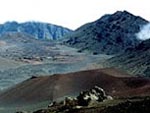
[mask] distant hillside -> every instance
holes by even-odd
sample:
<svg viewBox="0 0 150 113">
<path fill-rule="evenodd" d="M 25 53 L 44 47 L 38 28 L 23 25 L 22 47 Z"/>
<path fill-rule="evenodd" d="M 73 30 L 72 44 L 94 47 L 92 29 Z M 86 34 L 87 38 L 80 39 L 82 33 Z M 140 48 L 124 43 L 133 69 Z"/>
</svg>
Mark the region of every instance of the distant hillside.
<svg viewBox="0 0 150 113">
<path fill-rule="evenodd" d="M 65 45 L 59 45 L 57 42 L 53 41 L 42 40 L 34 39 L 34 37 L 28 34 L 24 33 L 19 33 L 13 32 L 9 33 L 6 33 L 1 36 L 0 37 L 0 90 L 2 90 L 20 82 L 29 78 L 34 75 L 40 76 L 41 75 L 49 75 L 59 73 L 65 73 L 78 71 L 83 70 L 99 68 L 102 67 L 97 63 L 101 62 L 103 62 L 107 59 L 111 57 L 107 55 L 92 55 L 84 53 L 78 53 L 76 49 L 64 46 Z"/>
<path fill-rule="evenodd" d="M 0 56 L 4 58 L 13 59 L 17 59 L 15 60 L 19 59 L 28 58 L 32 59 L 32 58 L 48 56 L 51 54 L 52 56 L 52 53 L 50 49 L 46 49 L 47 47 L 51 47 L 51 46 L 55 47 L 53 43 L 47 43 L 49 42 L 42 40 L 44 41 L 40 41 L 36 39 L 31 35 L 24 33 L 12 32 L 14 33 L 10 32 L 12 33 L 8 32 L 10 33 L 6 33 L 0 36 Z"/>
<path fill-rule="evenodd" d="M 3 24 L 0 25 L 0 35 L 1 35 L 8 32 L 15 32 L 26 33 L 31 35 L 37 39 L 49 39 L 56 40 L 67 34 L 71 32 L 71 30 L 63 27 L 47 23 L 36 22 L 32 22 L 18 23 L 14 21 L 15 22 L 7 22 Z"/>
<path fill-rule="evenodd" d="M 95 70 L 91 70 L 72 73 L 66 74 L 58 74 L 50 76 L 41 77 L 37 77 L 33 76 L 32 78 L 25 81 L 11 88 L 0 94 L 0 105 L 3 106 L 5 105 L 26 104 L 36 103 L 46 101 L 53 101 L 58 99 L 62 99 L 67 96 L 73 96 L 78 95 L 79 92 L 92 88 L 96 85 L 102 87 L 106 92 L 108 94 L 114 97 L 119 97 L 138 96 L 149 95 L 150 93 L 150 79 L 143 78 L 139 77 L 129 77 L 129 75 L 125 73 L 112 69 L 106 69 L 100 70 L 102 69 L 99 69 Z M 108 71 L 115 72 L 115 74 L 111 73 L 110 75 Z"/>
<path fill-rule="evenodd" d="M 150 77 L 150 39 L 146 40 L 142 42 L 134 48 L 128 49 L 127 48 L 126 52 L 120 55 L 116 56 L 112 58 L 107 62 L 109 66 L 112 66 L 120 68 L 127 71 L 132 74 L 137 74 L 137 75 Z"/>
<path fill-rule="evenodd" d="M 98 53 L 115 54 L 123 51 L 127 48 L 129 47 L 133 47 L 139 43 L 141 41 L 136 38 L 135 33 L 138 33 L 140 29 L 141 26 L 146 24 L 149 22 L 138 16 L 135 16 L 126 11 L 120 12 L 122 11 L 117 11 L 117 12 L 111 15 L 105 15 L 96 21 L 91 23 L 86 24 L 77 29 L 76 31 L 68 35 L 67 38 L 69 40 L 64 41 L 64 43 L 72 47 L 80 48 L 78 49 L 81 51 L 82 51 L 86 50 L 91 51 L 94 53 Z"/>
</svg>

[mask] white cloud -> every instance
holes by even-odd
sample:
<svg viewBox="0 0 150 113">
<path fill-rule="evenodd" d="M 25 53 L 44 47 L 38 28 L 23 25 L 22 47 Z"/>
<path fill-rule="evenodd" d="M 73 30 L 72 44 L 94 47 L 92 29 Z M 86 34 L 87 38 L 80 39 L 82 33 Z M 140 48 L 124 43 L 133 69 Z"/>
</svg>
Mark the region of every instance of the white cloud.
<svg viewBox="0 0 150 113">
<path fill-rule="evenodd" d="M 141 40 L 145 40 L 150 39 L 150 23 L 146 25 L 144 25 L 141 29 L 141 31 L 137 34 L 137 38 Z"/>
<path fill-rule="evenodd" d="M 33 20 L 38 21 L 48 22 L 56 24 L 65 26 L 74 29 L 85 23 L 96 20 L 106 13 L 113 13 L 118 10 L 127 10 L 133 13 L 133 14 L 140 15 L 148 19 L 150 19 L 149 10 L 149 5 L 148 0 L 139 0 L 141 1 L 135 0 L 0 0 L 0 23 L 10 20 L 10 21 L 14 20 L 22 22 L 25 21 Z"/>
</svg>

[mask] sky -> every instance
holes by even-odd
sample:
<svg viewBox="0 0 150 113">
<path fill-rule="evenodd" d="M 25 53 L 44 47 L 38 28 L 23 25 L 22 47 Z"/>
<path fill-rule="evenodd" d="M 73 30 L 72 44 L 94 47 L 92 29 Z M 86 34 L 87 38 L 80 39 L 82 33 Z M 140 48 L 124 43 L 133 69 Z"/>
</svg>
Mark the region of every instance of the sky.
<svg viewBox="0 0 150 113">
<path fill-rule="evenodd" d="M 7 21 L 16 21 L 20 22 L 31 21 L 37 21 L 50 23 L 67 27 L 71 29 L 75 29 L 86 23 L 94 21 L 100 18 L 102 15 L 107 14 L 111 14 L 117 11 L 117 10 L 121 11 L 126 10 L 130 12 L 135 15 L 141 16 L 145 19 L 150 20 L 150 8 L 148 0 L 0 0 L 0 22 L 1 24 Z"/>
</svg>

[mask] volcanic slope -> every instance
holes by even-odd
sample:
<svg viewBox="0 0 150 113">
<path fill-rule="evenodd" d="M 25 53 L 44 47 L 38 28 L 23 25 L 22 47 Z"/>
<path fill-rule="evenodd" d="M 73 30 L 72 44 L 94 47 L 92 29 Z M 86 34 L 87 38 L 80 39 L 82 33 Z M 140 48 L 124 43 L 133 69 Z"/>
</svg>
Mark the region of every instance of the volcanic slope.
<svg viewBox="0 0 150 113">
<path fill-rule="evenodd" d="M 143 76 L 150 77 L 150 39 L 149 39 L 147 40 L 146 40 L 142 42 L 137 46 L 134 48 L 127 49 L 126 52 L 123 53 L 110 59 L 107 61 L 106 62 L 107 65 L 120 68 L 120 69 L 125 70 L 130 73 L 133 74 L 140 76 Z"/>
<path fill-rule="evenodd" d="M 79 51 L 90 51 L 94 53 L 95 54 L 99 53 L 108 54 L 117 54 L 124 51 L 126 48 L 133 47 L 139 43 L 141 41 L 136 38 L 135 33 L 137 33 L 140 31 L 140 27 L 148 23 L 148 21 L 147 21 L 142 18 L 138 16 L 134 16 L 134 15 L 126 11 L 117 11 L 117 12 L 111 15 L 105 15 L 96 21 L 91 23 L 86 24 L 82 26 L 70 34 L 67 35 L 65 39 L 64 43 L 69 46 L 74 47 L 79 49 Z"/>
<path fill-rule="evenodd" d="M 35 77 L 35 76 L 7 90 L 0 94 L 0 102 L 1 106 L 7 105 L 8 106 L 15 105 L 19 104 L 19 105 L 23 104 L 27 104 L 27 105 L 31 104 L 35 104 L 40 102 L 49 101 L 59 100 L 64 98 L 66 96 L 74 96 L 85 90 L 90 89 L 96 85 L 103 88 L 106 92 L 108 94 L 114 97 L 114 98 L 119 97 L 143 96 L 150 95 L 150 79 L 138 77 L 129 77 L 129 75 L 120 71 L 115 70 L 109 68 L 104 70 L 100 70 L 102 69 L 84 71 L 66 74 L 58 74 L 51 76 Z M 115 74 L 108 74 L 108 72 L 113 70 Z M 125 77 L 122 77 L 122 73 L 123 75 Z M 116 74 L 117 74 L 118 77 L 116 77 Z"/>
</svg>

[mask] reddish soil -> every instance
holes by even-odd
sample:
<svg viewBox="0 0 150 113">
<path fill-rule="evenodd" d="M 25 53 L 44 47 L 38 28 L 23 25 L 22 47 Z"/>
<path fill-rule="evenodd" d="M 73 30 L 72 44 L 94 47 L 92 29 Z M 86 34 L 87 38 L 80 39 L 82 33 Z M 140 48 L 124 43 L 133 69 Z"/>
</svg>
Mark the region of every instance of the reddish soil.
<svg viewBox="0 0 150 113">
<path fill-rule="evenodd" d="M 96 85 L 103 88 L 106 92 L 108 94 L 114 97 L 138 96 L 141 96 L 150 95 L 150 79 L 146 78 L 136 77 L 129 77 L 129 75 L 123 72 L 113 69 L 107 68 L 109 69 L 101 69 L 84 71 L 72 73 L 65 74 L 61 74 L 49 76 L 39 77 L 34 77 L 23 82 L 17 85 L 12 88 L 7 90 L 1 94 L 0 95 L 0 104 L 24 104 L 35 103 L 49 100 L 52 101 L 70 95 L 75 95 L 79 94 L 80 91 L 86 90 L 92 88 Z"/>
</svg>

